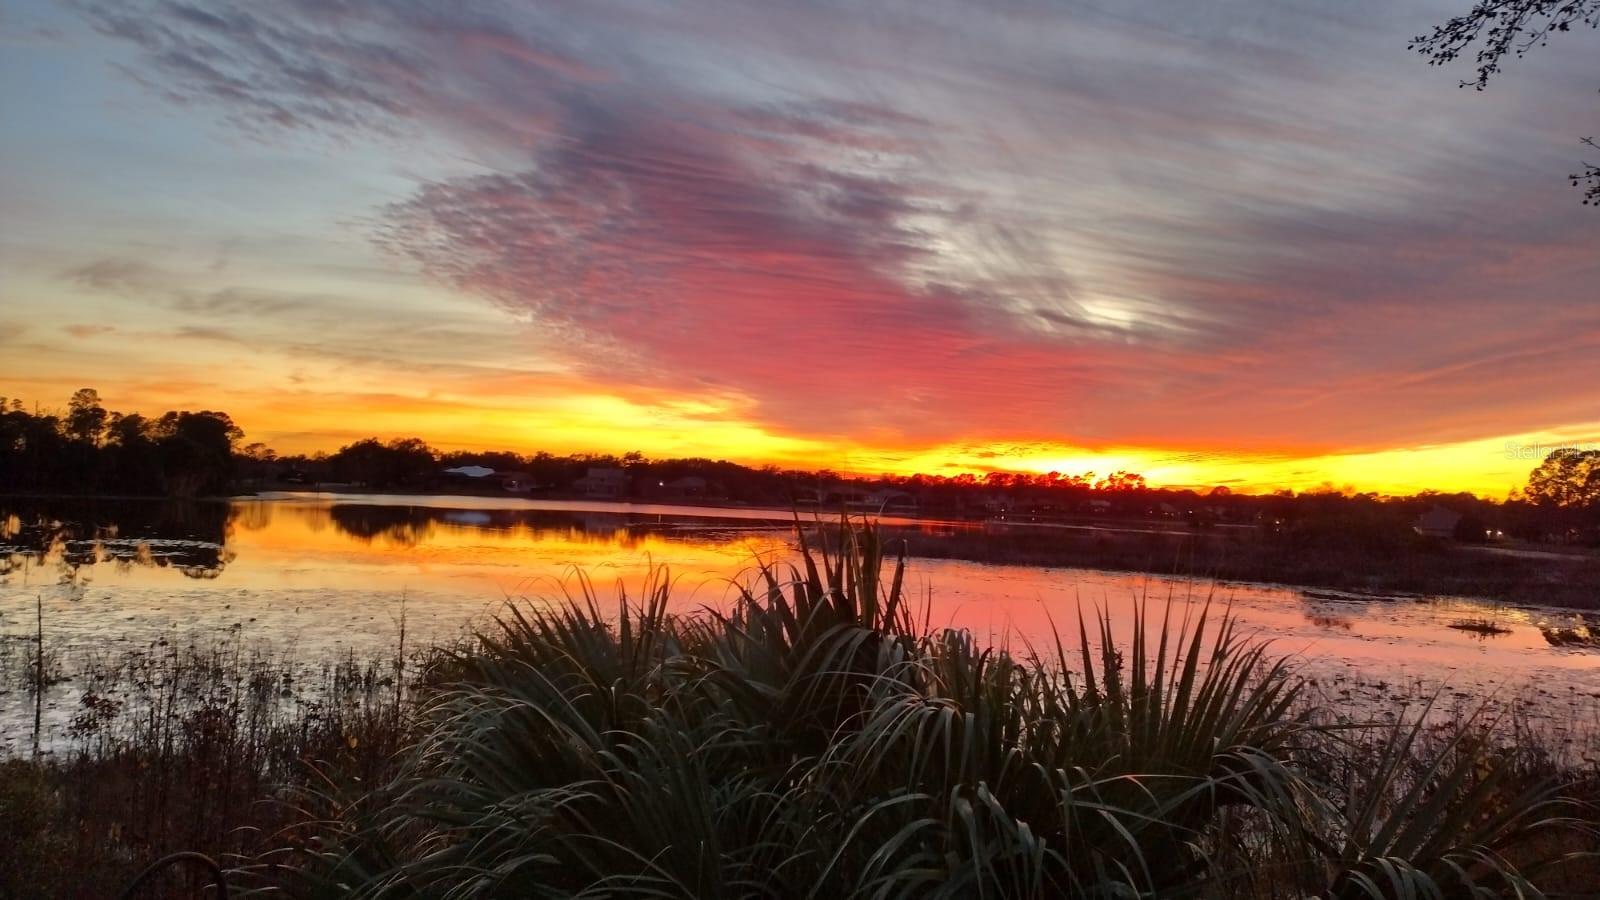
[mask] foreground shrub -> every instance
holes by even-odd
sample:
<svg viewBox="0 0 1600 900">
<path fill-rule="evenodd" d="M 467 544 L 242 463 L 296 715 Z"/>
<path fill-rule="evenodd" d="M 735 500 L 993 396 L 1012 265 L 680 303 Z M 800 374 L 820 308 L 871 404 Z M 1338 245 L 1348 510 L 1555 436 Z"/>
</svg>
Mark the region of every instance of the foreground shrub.
<svg viewBox="0 0 1600 900">
<path fill-rule="evenodd" d="M 1563 870 L 1584 865 L 1595 844 L 1594 816 L 1558 783 L 1533 780 L 1514 758 L 1462 733 L 1441 743 L 1423 741 L 1425 714 L 1379 729 L 1319 725 L 1286 662 L 1238 632 L 1226 610 L 1168 604 L 1164 616 L 1144 608 L 1121 640 L 1104 617 L 1046 653 L 978 647 L 968 633 L 919 628 L 903 595 L 903 558 L 888 565 L 876 531 L 869 527 L 838 532 L 839 548 L 802 546 L 801 566 L 782 573 L 765 568 L 727 613 L 667 614 L 671 580 L 659 572 L 635 602 L 623 594 L 609 620 L 587 581 L 564 605 L 513 609 L 470 648 L 436 661 L 415 741 L 387 785 L 359 795 L 305 792 L 306 821 L 285 848 L 241 872 L 262 887 L 308 896 L 423 897 L 1397 897 L 1535 896 Z"/>
</svg>

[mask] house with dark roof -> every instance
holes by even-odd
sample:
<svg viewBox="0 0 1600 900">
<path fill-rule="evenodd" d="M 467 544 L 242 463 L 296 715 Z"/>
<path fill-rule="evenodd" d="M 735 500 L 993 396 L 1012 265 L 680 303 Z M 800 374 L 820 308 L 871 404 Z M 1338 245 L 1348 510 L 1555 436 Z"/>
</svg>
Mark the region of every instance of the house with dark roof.
<svg viewBox="0 0 1600 900">
<path fill-rule="evenodd" d="M 1416 519 L 1413 524 L 1413 529 L 1418 535 L 1448 539 L 1454 537 L 1456 528 L 1462 518 L 1462 514 L 1442 506 L 1436 505 Z"/>
<path fill-rule="evenodd" d="M 574 488 L 590 498 L 620 498 L 626 494 L 629 480 L 627 473 L 622 468 L 606 467 L 590 467 L 585 475 L 574 482 Z"/>
<path fill-rule="evenodd" d="M 517 493 L 530 493 L 537 487 L 532 475 L 526 472 L 515 471 L 495 473 L 502 489 L 508 492 Z"/>
</svg>

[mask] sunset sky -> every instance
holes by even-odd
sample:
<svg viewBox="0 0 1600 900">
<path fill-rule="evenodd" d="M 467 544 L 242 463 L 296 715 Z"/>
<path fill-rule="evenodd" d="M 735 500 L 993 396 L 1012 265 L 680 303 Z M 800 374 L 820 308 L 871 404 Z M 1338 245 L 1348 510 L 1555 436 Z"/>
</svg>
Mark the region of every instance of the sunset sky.
<svg viewBox="0 0 1600 900">
<path fill-rule="evenodd" d="M 1538 462 L 1531 447 L 1600 444 L 1600 217 L 1565 180 L 1585 158 L 1578 138 L 1600 132 L 1600 36 L 1563 34 L 1480 92 L 1455 87 L 1472 66 L 1433 68 L 1406 43 L 1471 0 L 1238 0 L 1234 2 L 851 2 L 550 0 L 507 4 L 304 0 L 12 3 L 0 8 L 0 394 L 61 407 L 75 388 L 94 385 L 112 409 L 220 408 L 280 453 L 334 448 L 357 437 L 417 435 L 440 447 L 628 451 L 863 471 L 1136 470 L 1160 484 L 1472 490 L 1500 498 Z"/>
</svg>

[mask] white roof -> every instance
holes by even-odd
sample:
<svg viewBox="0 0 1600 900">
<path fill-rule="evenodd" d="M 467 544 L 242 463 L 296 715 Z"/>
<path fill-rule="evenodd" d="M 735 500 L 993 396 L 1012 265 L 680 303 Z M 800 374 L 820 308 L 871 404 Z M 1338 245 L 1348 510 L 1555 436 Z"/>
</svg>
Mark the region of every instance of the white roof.
<svg viewBox="0 0 1600 900">
<path fill-rule="evenodd" d="M 443 469 L 444 474 L 460 475 L 465 477 L 478 478 L 485 477 L 494 474 L 494 469 L 487 467 L 475 465 L 467 465 L 458 467 Z"/>
</svg>

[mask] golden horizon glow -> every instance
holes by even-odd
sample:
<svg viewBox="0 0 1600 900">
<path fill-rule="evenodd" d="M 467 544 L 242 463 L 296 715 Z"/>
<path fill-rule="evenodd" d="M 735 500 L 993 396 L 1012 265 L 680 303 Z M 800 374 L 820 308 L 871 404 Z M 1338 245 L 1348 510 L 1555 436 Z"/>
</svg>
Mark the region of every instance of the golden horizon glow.
<svg viewBox="0 0 1600 900">
<path fill-rule="evenodd" d="M 962 441 L 919 447 L 877 446 L 849 439 L 786 435 L 740 417 L 740 403 L 723 398 L 632 398 L 568 383 L 568 393 L 545 399 L 524 399 L 514 408 L 501 396 L 489 401 L 450 396 L 364 395 L 291 396 L 220 391 L 227 403 L 203 400 L 189 388 L 163 396 L 114 389 L 100 392 L 107 408 L 150 415 L 177 408 L 221 408 L 246 431 L 245 443 L 260 441 L 281 454 L 329 453 L 354 440 L 419 437 L 441 451 L 492 451 L 619 454 L 637 450 L 652 458 L 704 457 L 740 463 L 865 476 L 926 474 L 948 476 L 995 471 L 1107 476 L 1120 470 L 1140 474 L 1153 486 L 1206 490 L 1219 485 L 1244 493 L 1327 489 L 1397 495 L 1428 491 L 1467 492 L 1498 500 L 1522 485 L 1544 454 L 1559 446 L 1600 446 L 1600 422 L 1582 426 L 1419 446 L 1319 452 L 1123 446 L 1091 448 L 1051 442 Z M 54 396 L 71 394 L 65 383 L 50 386 Z"/>
</svg>

